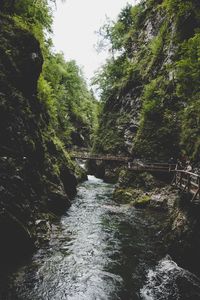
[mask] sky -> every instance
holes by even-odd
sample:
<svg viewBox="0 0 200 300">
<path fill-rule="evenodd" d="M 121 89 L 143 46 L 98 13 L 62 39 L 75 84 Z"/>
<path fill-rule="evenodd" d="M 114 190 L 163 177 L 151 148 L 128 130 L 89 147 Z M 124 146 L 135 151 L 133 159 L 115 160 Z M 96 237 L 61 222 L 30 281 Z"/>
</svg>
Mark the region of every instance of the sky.
<svg viewBox="0 0 200 300">
<path fill-rule="evenodd" d="M 63 2 L 61 0 L 57 2 L 57 8 L 54 13 L 53 36 L 53 40 L 56 51 L 61 51 L 64 53 L 66 60 L 76 60 L 77 64 L 82 68 L 88 83 L 96 70 L 104 63 L 108 53 L 100 53 L 99 55 L 95 49 L 98 39 L 98 35 L 96 33 L 106 20 L 106 16 L 110 19 L 115 20 L 122 8 L 126 6 L 127 3 L 134 4 L 139 1 L 135 0 L 67 0 Z"/>
</svg>

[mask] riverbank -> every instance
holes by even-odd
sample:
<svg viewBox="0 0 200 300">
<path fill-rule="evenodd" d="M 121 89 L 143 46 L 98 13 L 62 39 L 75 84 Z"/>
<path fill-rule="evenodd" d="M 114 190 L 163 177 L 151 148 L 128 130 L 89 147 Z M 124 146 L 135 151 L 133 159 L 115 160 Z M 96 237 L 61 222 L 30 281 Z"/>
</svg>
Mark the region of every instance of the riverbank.
<svg viewBox="0 0 200 300">
<path fill-rule="evenodd" d="M 139 209 L 129 205 L 116 203 L 112 197 L 115 186 L 107 183 L 90 175 L 89 180 L 79 185 L 77 195 L 73 201 L 72 205 L 59 222 L 55 223 L 52 228 L 50 242 L 42 246 L 40 250 L 35 253 L 31 260 L 8 277 L 2 293 L 0 289 L 0 298 L 5 299 L 25 300 L 56 299 L 73 299 L 90 300 L 94 299 L 139 300 L 147 300 L 149 295 L 156 295 L 157 299 L 175 300 L 179 299 L 183 300 L 199 299 L 194 297 L 200 296 L 200 285 L 197 278 L 187 271 L 180 268 L 167 254 L 167 250 L 160 234 L 165 226 L 167 219 L 167 213 L 163 211 L 158 211 Z M 182 287 L 187 283 L 187 291 Z M 169 284 L 170 289 L 166 289 Z M 154 283 L 154 287 L 150 286 Z"/>
<path fill-rule="evenodd" d="M 199 275 L 200 273 L 199 253 L 200 249 L 200 223 L 199 219 L 200 209 L 199 205 L 191 203 L 191 199 L 186 193 L 182 193 L 176 188 L 170 185 L 168 180 L 164 181 L 148 173 L 135 173 L 131 171 L 127 171 L 123 170 L 120 174 L 113 196 L 114 201 L 119 204 L 125 203 L 136 208 L 166 212 L 168 216 L 165 227 L 162 232 L 162 238 L 168 249 L 169 254 L 182 266 Z"/>
</svg>

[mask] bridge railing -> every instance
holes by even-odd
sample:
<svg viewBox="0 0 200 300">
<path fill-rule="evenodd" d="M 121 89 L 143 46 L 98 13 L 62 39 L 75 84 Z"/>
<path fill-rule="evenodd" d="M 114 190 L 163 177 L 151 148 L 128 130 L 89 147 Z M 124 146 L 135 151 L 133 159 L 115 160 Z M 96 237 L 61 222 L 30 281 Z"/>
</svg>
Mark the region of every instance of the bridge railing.
<svg viewBox="0 0 200 300">
<path fill-rule="evenodd" d="M 174 178 L 173 179 L 172 184 L 176 186 L 181 189 L 181 190 L 192 194 L 193 195 L 192 200 L 192 201 L 196 199 L 200 200 L 200 175 L 195 173 L 190 172 L 185 170 L 175 170 Z"/>
<path fill-rule="evenodd" d="M 130 161 L 130 157 L 121 156 L 107 155 L 92 154 L 86 153 L 80 153 L 72 152 L 71 155 L 74 158 L 81 159 L 98 160 L 113 161 L 128 162 L 129 159 Z"/>
<path fill-rule="evenodd" d="M 181 189 L 181 190 L 186 192 L 192 194 L 192 201 L 196 200 L 200 201 L 200 175 L 197 174 L 186 170 L 178 170 L 176 164 L 158 163 L 145 163 L 145 164 L 138 162 L 139 163 L 132 162 L 128 162 L 128 169 L 131 170 L 138 171 L 142 171 L 162 173 L 166 172 L 167 173 L 174 173 L 174 177 L 172 183 L 172 184 Z"/>
<path fill-rule="evenodd" d="M 147 162 L 143 163 L 142 161 L 131 161 L 132 159 L 131 157 L 108 155 L 91 154 L 83 152 L 81 153 L 76 152 L 72 152 L 71 155 L 73 158 L 82 159 L 113 161 L 123 162 L 123 163 L 127 164 L 127 169 L 135 171 L 142 171 L 162 173 L 174 173 L 174 177 L 172 183 L 174 185 L 184 191 L 192 194 L 192 201 L 196 200 L 200 200 L 200 175 L 190 172 L 186 170 L 181 170 L 177 169 L 177 164 L 161 163 L 157 163 Z"/>
<path fill-rule="evenodd" d="M 137 171 L 141 171 L 158 172 L 166 172 L 168 173 L 176 169 L 176 164 L 160 163 L 147 163 L 143 164 L 142 162 L 128 162 L 128 169 Z"/>
</svg>

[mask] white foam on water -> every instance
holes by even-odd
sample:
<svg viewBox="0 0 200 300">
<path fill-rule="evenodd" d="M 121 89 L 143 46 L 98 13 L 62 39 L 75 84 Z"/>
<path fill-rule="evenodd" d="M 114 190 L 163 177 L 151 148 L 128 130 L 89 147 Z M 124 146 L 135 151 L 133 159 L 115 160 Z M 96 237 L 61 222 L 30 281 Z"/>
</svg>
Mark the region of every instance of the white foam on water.
<svg viewBox="0 0 200 300">
<path fill-rule="evenodd" d="M 91 183 L 101 183 L 104 181 L 102 179 L 96 178 L 96 177 L 92 175 L 88 175 L 88 181 Z"/>
<path fill-rule="evenodd" d="M 179 288 L 177 284 L 177 280 L 186 280 L 187 283 L 196 288 L 200 289 L 200 280 L 195 275 L 184 269 L 180 267 L 173 261 L 169 255 L 168 255 L 159 261 L 157 266 L 153 269 L 150 269 L 147 274 L 147 280 L 145 284 L 140 291 L 140 294 L 143 300 L 176 300 L 183 299 L 180 293 Z M 187 299 L 189 298 L 184 298 Z"/>
</svg>

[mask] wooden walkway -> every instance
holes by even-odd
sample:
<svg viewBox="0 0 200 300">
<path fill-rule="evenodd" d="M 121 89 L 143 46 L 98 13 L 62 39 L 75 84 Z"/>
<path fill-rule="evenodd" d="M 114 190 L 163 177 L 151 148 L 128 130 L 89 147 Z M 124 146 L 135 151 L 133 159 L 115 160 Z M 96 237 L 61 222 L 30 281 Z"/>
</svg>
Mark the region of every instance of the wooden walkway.
<svg viewBox="0 0 200 300">
<path fill-rule="evenodd" d="M 172 173 L 174 174 L 172 182 L 172 185 L 176 186 L 178 188 L 183 192 L 189 193 L 192 197 L 191 202 L 195 202 L 200 204 L 200 175 L 184 170 L 179 170 L 177 169 L 175 164 L 157 163 L 138 164 L 132 163 L 128 163 L 128 168 L 129 170 L 138 171 L 143 171 L 161 173 Z"/>
<path fill-rule="evenodd" d="M 175 170 L 174 173 L 174 177 L 172 182 L 172 186 L 173 185 L 179 188 L 181 191 L 189 193 L 192 195 L 192 202 L 196 201 L 200 201 L 200 175 L 190 172 L 183 170 Z"/>
<path fill-rule="evenodd" d="M 128 164 L 128 168 L 129 170 L 145 172 L 145 171 L 148 172 L 166 173 L 168 173 L 174 171 L 176 167 L 176 164 L 160 163 L 144 163 L 146 164 L 141 163 L 129 162 Z"/>
<path fill-rule="evenodd" d="M 113 161 L 122 163 L 126 165 L 128 170 L 139 172 L 163 173 L 174 174 L 172 184 L 184 192 L 191 194 L 192 198 L 192 202 L 200 203 L 200 175 L 184 170 L 177 170 L 176 164 L 160 163 L 145 163 L 133 161 L 132 162 L 130 157 L 121 156 L 105 155 L 101 155 L 84 153 L 78 153 L 74 152 L 70 154 L 74 159 L 92 160 L 107 161 L 111 162 Z"/>
</svg>

